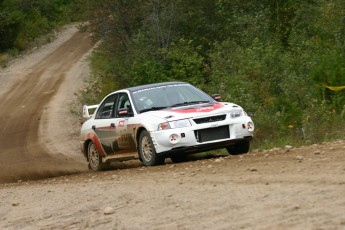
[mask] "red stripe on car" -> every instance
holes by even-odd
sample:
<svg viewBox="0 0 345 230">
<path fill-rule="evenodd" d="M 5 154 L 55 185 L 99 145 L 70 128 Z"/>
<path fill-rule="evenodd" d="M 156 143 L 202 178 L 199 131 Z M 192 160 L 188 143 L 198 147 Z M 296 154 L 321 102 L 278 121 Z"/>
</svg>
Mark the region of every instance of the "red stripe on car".
<svg viewBox="0 0 345 230">
<path fill-rule="evenodd" d="M 201 107 L 197 108 L 183 109 L 175 109 L 167 110 L 171 112 L 184 113 L 195 113 L 208 112 L 216 110 L 224 107 L 225 106 L 219 103 L 215 103 L 213 106 Z"/>
<path fill-rule="evenodd" d="M 87 136 L 87 138 L 92 140 L 95 145 L 100 156 L 105 157 L 104 151 L 97 136 L 98 135 L 96 135 L 93 133 L 89 133 Z"/>
</svg>

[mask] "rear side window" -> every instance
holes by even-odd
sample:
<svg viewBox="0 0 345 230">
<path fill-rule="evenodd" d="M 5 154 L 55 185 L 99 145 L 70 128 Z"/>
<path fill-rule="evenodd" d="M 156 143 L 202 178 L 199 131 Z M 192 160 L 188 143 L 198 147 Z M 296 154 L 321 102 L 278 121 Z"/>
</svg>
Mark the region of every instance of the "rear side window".
<svg viewBox="0 0 345 230">
<path fill-rule="evenodd" d="M 126 93 L 119 93 L 116 107 L 117 107 L 115 111 L 115 117 L 120 117 L 120 114 L 119 114 L 121 110 L 127 110 L 126 113 L 133 113 L 131 105 L 128 94 Z"/>
<path fill-rule="evenodd" d="M 97 112 L 96 117 L 94 118 L 99 119 L 109 119 L 114 117 L 114 107 L 117 96 L 117 94 L 113 94 L 106 98 L 102 104 Z"/>
</svg>

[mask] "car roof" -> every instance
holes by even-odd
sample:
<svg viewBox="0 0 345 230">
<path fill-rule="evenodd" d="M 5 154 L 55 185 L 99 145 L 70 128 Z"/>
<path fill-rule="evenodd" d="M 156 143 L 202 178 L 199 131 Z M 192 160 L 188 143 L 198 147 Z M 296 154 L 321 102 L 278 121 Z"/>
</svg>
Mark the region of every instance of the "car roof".
<svg viewBox="0 0 345 230">
<path fill-rule="evenodd" d="M 149 88 L 152 88 L 157 87 L 171 85 L 184 84 L 188 84 L 190 83 L 182 82 L 163 82 L 159 83 L 156 83 L 143 85 L 131 87 L 124 89 L 129 91 L 132 92 L 133 92 Z"/>
</svg>

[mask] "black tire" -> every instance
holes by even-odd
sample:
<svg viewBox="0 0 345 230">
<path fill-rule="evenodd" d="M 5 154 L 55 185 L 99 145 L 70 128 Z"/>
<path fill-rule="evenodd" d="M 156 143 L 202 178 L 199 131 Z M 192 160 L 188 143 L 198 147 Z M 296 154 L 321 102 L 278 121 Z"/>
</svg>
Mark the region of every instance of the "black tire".
<svg viewBox="0 0 345 230">
<path fill-rule="evenodd" d="M 98 151 L 94 143 L 91 141 L 88 146 L 88 160 L 89 162 L 88 167 L 93 171 L 101 171 L 107 169 L 110 165 L 110 163 L 109 162 L 105 163 L 102 162 L 102 157 L 100 156 Z"/>
<path fill-rule="evenodd" d="M 231 145 L 227 147 L 226 148 L 229 154 L 232 155 L 237 155 L 244 154 L 249 152 L 250 144 L 249 142 L 243 142 L 241 143 L 237 143 L 233 145 Z"/>
<path fill-rule="evenodd" d="M 160 165 L 164 163 L 165 158 L 161 156 L 158 156 L 155 150 L 155 148 L 152 142 L 152 140 L 148 132 L 148 131 L 145 130 L 141 132 L 139 139 L 139 147 L 138 145 L 139 153 L 140 157 L 142 161 L 145 166 L 151 166 Z"/>
<path fill-rule="evenodd" d="M 185 154 L 173 154 L 175 155 L 171 155 L 170 157 L 173 163 L 179 163 L 186 162 L 187 160 L 187 155 Z"/>
</svg>

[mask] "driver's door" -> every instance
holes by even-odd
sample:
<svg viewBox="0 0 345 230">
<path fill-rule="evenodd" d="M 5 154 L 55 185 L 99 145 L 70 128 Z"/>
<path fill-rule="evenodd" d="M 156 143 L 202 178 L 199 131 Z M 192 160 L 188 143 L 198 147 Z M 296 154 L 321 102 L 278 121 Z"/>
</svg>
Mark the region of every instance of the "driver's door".
<svg viewBox="0 0 345 230">
<path fill-rule="evenodd" d="M 113 154 L 113 142 L 116 135 L 116 125 L 114 120 L 115 116 L 115 110 L 116 102 L 118 98 L 118 94 L 113 94 L 109 96 L 108 96 L 101 105 L 97 112 L 92 128 L 96 134 L 102 146 L 104 151 L 107 155 L 112 154 Z"/>
<path fill-rule="evenodd" d="M 114 120 L 116 128 L 116 134 L 115 139 L 113 145 L 113 151 L 117 154 L 135 152 L 136 148 L 134 139 L 133 130 L 130 125 L 130 121 L 133 116 L 132 104 L 127 93 L 119 93 L 117 102 L 115 108 L 115 118 Z"/>
</svg>

